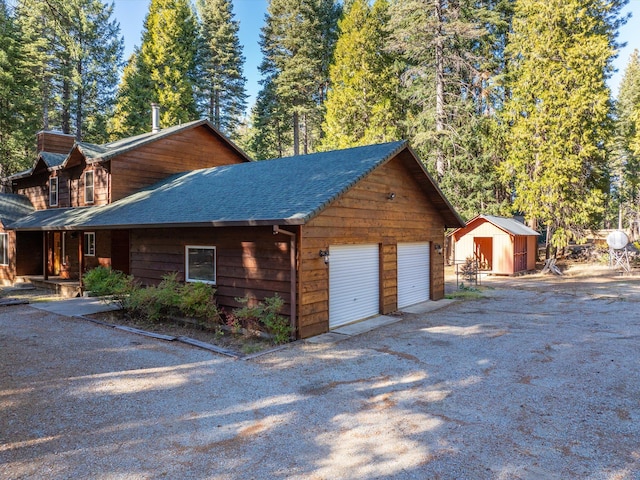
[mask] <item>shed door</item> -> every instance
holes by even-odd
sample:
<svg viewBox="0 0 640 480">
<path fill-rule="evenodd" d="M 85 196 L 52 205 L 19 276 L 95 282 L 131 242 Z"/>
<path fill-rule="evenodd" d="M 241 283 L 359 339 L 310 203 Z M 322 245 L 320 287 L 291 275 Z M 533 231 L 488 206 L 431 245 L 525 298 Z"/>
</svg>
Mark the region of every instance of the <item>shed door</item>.
<svg viewBox="0 0 640 480">
<path fill-rule="evenodd" d="M 418 243 L 399 243 L 397 249 L 398 291 L 398 309 L 411 305 L 429 300 L 430 296 L 430 246 L 429 242 L 420 242 Z"/>
<path fill-rule="evenodd" d="M 379 303 L 380 288 L 379 277 L 379 247 L 376 243 L 372 245 L 348 245 L 330 246 L 329 279 L 329 327 L 333 328 L 378 314 L 380 310 Z"/>
</svg>

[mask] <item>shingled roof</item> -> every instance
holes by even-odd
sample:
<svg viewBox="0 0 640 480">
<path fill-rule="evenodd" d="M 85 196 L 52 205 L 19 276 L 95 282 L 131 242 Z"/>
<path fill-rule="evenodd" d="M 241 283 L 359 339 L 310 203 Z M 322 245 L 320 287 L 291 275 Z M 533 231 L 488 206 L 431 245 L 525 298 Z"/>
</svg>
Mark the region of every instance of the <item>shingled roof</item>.
<svg viewBox="0 0 640 480">
<path fill-rule="evenodd" d="M 84 142 L 76 142 L 68 154 L 60 154 L 43 151 L 39 153 L 38 157 L 31 168 L 17 173 L 7 178 L 13 180 L 30 176 L 36 169 L 38 162 L 42 160 L 48 169 L 64 168 L 68 162 L 74 150 L 78 150 L 84 157 L 87 163 L 93 163 L 107 160 L 145 145 L 189 129 L 205 126 L 218 136 L 247 161 L 251 160 L 243 151 L 227 138 L 207 120 L 198 120 L 171 127 L 162 129 L 157 132 L 149 132 L 100 145 Z"/>
<path fill-rule="evenodd" d="M 198 120 L 162 129 L 157 132 L 147 132 L 139 135 L 100 145 L 83 142 L 77 142 L 75 146 L 85 157 L 88 163 L 107 160 L 119 155 L 140 147 L 144 145 L 186 130 L 202 126 L 206 126 L 219 136 L 242 156 L 247 160 L 250 160 L 245 153 L 219 131 L 208 120 Z"/>
<path fill-rule="evenodd" d="M 192 171 L 172 176 L 148 188 L 108 205 L 97 207 L 61 209 L 38 211 L 14 223 L 11 227 L 21 230 L 126 228 L 145 227 L 304 224 L 368 174 L 400 153 L 412 152 L 404 141 L 264 161 L 230 165 Z M 414 164 L 420 165 L 419 182 L 431 197 L 436 197 L 434 203 L 449 226 L 461 226 L 463 222 L 424 170 L 415 156 L 411 153 Z"/>
<path fill-rule="evenodd" d="M 29 199 L 25 196 L 16 194 L 4 193 L 0 193 L 0 220 L 5 227 L 9 223 L 13 222 L 34 212 L 35 209 Z"/>
<path fill-rule="evenodd" d="M 541 234 L 521 222 L 512 218 L 489 215 L 482 215 L 482 214 L 475 217 L 467 222 L 467 227 L 482 220 L 485 220 L 509 234 L 519 236 L 537 236 Z M 451 233 L 458 238 L 462 229 L 459 229 Z"/>
</svg>

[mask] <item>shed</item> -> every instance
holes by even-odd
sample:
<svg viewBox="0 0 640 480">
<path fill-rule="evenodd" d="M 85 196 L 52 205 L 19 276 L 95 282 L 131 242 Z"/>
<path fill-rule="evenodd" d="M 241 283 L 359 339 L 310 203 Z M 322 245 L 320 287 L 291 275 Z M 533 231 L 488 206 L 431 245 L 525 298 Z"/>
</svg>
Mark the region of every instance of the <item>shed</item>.
<svg viewBox="0 0 640 480">
<path fill-rule="evenodd" d="M 515 219 L 497 216 L 485 215 L 479 215 L 468 222 L 465 226 L 454 231 L 451 235 L 453 256 L 455 263 L 461 263 L 470 257 L 478 261 L 480 270 L 499 275 L 510 275 L 535 269 L 537 248 L 537 239 L 539 233 Z"/>
</svg>

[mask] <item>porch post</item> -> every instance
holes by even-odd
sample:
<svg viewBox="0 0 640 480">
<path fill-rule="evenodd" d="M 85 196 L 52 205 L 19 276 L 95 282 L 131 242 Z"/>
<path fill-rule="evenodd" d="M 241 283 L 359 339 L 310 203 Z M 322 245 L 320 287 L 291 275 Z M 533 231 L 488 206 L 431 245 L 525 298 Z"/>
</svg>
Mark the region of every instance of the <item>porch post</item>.
<svg viewBox="0 0 640 480">
<path fill-rule="evenodd" d="M 79 280 L 80 288 L 83 288 L 83 282 L 84 260 L 84 232 L 79 230 L 78 235 L 78 254 L 79 276 Z"/>
<path fill-rule="evenodd" d="M 48 264 L 49 242 L 49 232 L 45 231 L 43 233 L 43 277 L 44 281 L 48 281 Z"/>
</svg>

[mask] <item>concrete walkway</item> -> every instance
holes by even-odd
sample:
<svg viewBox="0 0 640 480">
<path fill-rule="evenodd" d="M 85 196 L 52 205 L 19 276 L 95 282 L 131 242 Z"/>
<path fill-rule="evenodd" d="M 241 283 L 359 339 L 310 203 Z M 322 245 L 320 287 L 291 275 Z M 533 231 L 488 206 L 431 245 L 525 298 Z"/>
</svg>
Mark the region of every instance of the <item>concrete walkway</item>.
<svg viewBox="0 0 640 480">
<path fill-rule="evenodd" d="M 305 340 L 310 343 L 321 344 L 332 343 L 344 340 L 348 338 L 368 332 L 384 326 L 390 325 L 403 320 L 403 313 L 418 314 L 423 314 L 443 308 L 456 301 L 454 300 L 445 299 L 437 301 L 428 301 L 413 305 L 402 309 L 399 315 L 381 315 L 358 321 L 336 328 L 327 333 L 312 337 Z"/>
<path fill-rule="evenodd" d="M 46 302 L 35 302 L 30 304 L 31 307 L 41 310 L 49 312 L 72 317 L 86 315 L 103 312 L 118 310 L 120 308 L 115 304 L 107 303 L 97 298 L 76 297 L 68 299 Z"/>
</svg>

